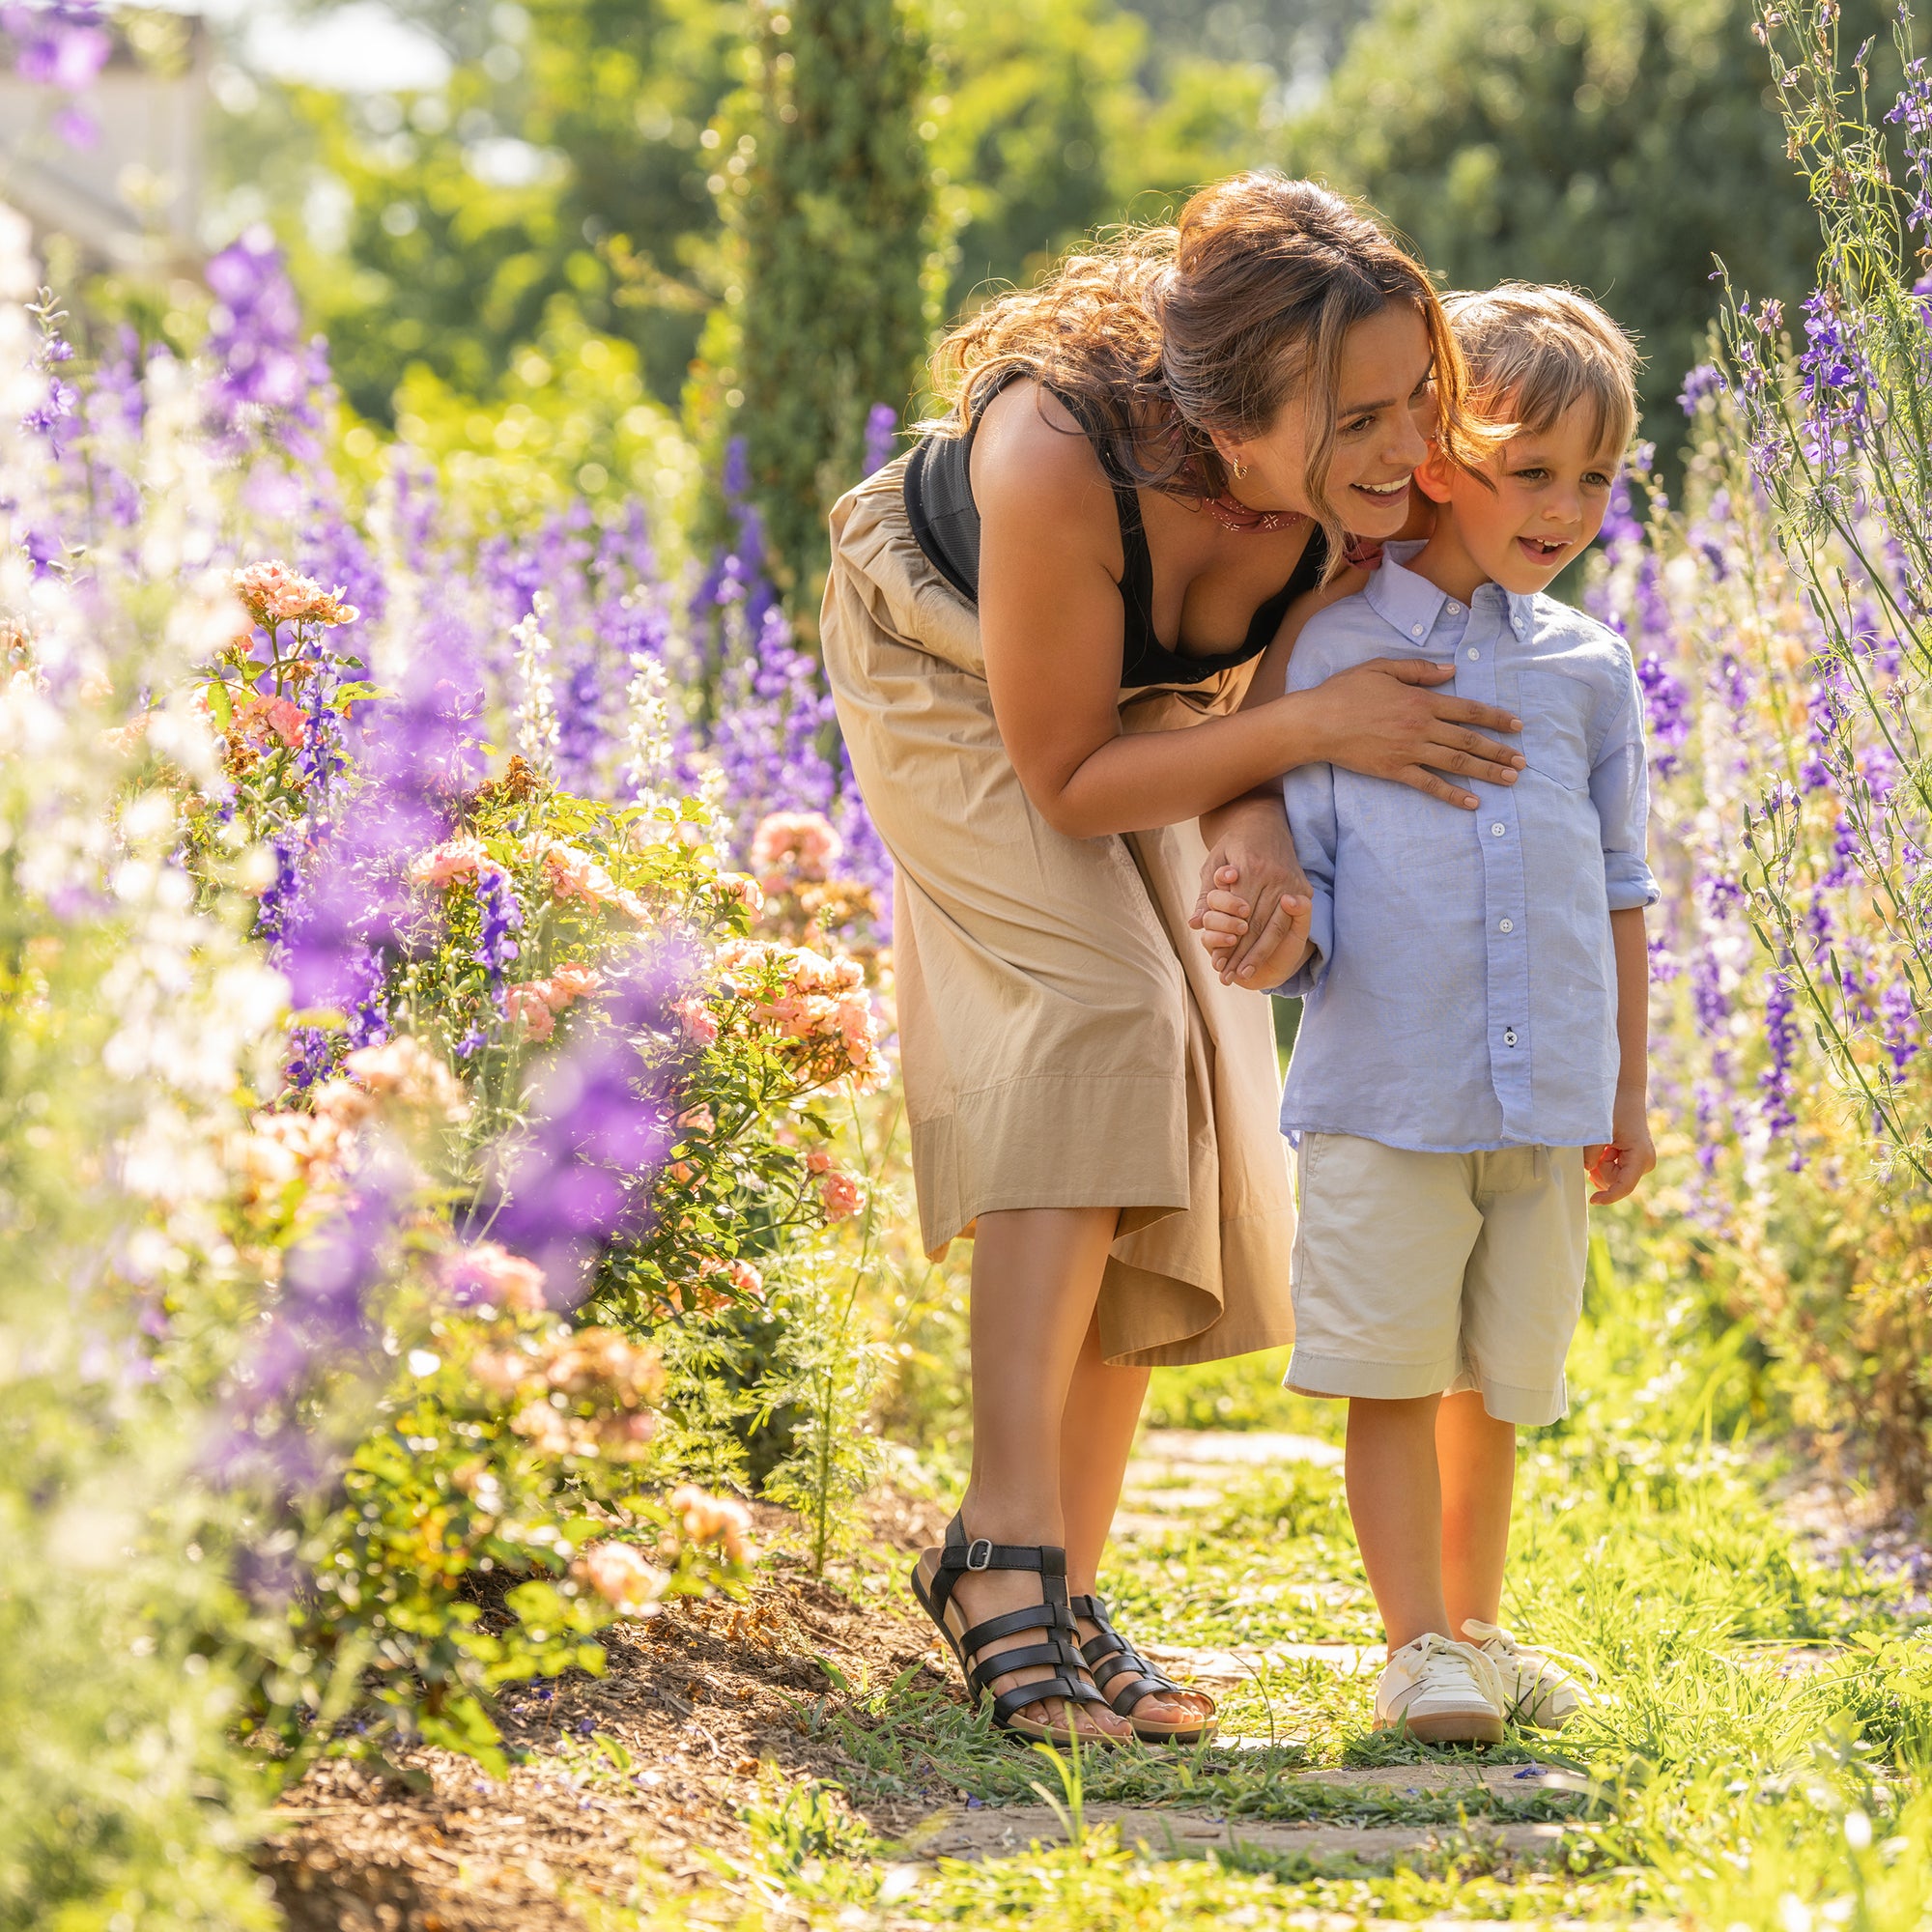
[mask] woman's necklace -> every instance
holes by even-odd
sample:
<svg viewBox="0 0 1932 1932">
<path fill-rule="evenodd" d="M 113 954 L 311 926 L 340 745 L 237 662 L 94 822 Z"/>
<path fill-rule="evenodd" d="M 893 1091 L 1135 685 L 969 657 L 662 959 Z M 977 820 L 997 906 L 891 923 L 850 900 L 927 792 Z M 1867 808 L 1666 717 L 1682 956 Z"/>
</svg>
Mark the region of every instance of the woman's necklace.
<svg viewBox="0 0 1932 1932">
<path fill-rule="evenodd" d="M 1306 514 L 1290 510 L 1258 510 L 1238 501 L 1230 492 L 1205 500 L 1208 511 L 1222 526 L 1231 530 L 1273 532 L 1293 527 L 1310 520 Z"/>
</svg>

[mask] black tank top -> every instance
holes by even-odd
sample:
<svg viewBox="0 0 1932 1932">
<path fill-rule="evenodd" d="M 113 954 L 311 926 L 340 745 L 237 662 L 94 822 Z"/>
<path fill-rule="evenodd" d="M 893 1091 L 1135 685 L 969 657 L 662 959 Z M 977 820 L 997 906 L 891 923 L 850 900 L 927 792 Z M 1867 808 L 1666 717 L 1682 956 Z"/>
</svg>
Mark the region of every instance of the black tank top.
<svg viewBox="0 0 1932 1932">
<path fill-rule="evenodd" d="M 1125 612 L 1122 688 L 1202 683 L 1259 655 L 1272 639 L 1291 602 L 1320 584 L 1325 569 L 1328 546 L 1318 525 L 1289 581 L 1254 612 L 1244 643 L 1231 652 L 1189 656 L 1162 645 L 1153 628 L 1151 561 L 1135 488 L 1101 456 L 1117 502 L 1124 567 L 1118 584 Z M 957 591 L 977 604 L 981 522 L 970 489 L 970 458 L 980 422 L 992 397 L 1025 373 L 1015 370 L 982 397 L 964 435 L 927 438 L 915 446 L 904 472 L 903 495 L 913 533 L 924 554 Z M 1054 391 L 1090 436 L 1094 436 L 1073 400 Z"/>
</svg>

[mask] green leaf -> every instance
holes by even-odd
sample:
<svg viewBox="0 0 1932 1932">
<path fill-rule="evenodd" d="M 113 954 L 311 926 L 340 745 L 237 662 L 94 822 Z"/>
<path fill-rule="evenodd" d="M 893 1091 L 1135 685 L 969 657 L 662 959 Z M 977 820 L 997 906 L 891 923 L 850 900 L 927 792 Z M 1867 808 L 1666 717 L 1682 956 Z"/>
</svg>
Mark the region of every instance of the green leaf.
<svg viewBox="0 0 1932 1932">
<path fill-rule="evenodd" d="M 552 1626 L 564 1621 L 569 1613 L 565 1601 L 554 1585 L 541 1578 L 533 1578 L 507 1592 L 504 1599 L 506 1606 L 525 1624 Z"/>
</svg>

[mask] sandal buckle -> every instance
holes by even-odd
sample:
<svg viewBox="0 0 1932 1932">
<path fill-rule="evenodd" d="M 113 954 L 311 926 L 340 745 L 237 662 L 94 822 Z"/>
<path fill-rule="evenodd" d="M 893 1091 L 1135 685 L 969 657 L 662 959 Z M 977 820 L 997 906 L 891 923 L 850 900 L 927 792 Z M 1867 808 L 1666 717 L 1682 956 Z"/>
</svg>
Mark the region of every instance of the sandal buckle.
<svg viewBox="0 0 1932 1932">
<path fill-rule="evenodd" d="M 994 1547 L 989 1539 L 974 1539 L 968 1547 L 965 1565 L 967 1571 L 975 1573 L 984 1572 L 990 1568 Z"/>
</svg>

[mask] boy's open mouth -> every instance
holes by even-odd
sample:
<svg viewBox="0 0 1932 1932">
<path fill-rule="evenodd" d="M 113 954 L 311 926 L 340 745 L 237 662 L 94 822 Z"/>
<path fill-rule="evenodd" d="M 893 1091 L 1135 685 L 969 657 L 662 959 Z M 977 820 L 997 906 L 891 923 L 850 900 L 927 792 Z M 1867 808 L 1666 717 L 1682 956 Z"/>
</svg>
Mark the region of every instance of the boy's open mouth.
<svg viewBox="0 0 1932 1932">
<path fill-rule="evenodd" d="M 1569 540 L 1559 538 L 1546 539 L 1530 536 L 1521 536 L 1516 540 L 1525 555 L 1534 562 L 1546 563 L 1565 554 L 1571 546 Z"/>
</svg>

